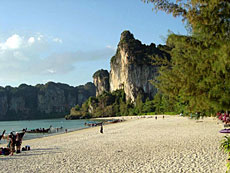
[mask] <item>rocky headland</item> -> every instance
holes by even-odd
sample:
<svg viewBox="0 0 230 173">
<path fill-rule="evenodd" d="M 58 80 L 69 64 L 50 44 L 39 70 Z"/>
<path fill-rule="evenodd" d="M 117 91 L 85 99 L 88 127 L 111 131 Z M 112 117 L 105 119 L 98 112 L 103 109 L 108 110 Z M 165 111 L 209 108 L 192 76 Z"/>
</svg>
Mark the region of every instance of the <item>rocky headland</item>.
<svg viewBox="0 0 230 173">
<path fill-rule="evenodd" d="M 94 73 L 93 77 L 93 81 L 96 87 L 97 97 L 91 97 L 83 104 L 82 108 L 76 107 L 72 107 L 70 116 L 66 116 L 67 119 L 75 119 L 89 117 L 115 116 L 126 115 L 134 115 L 145 112 L 153 111 L 153 103 L 150 101 L 145 109 L 141 101 L 152 100 L 156 94 L 157 90 L 152 83 L 152 81 L 158 74 L 158 70 L 161 65 L 162 60 L 166 59 L 170 61 L 170 47 L 166 45 L 159 45 L 157 46 L 153 43 L 149 45 L 142 44 L 141 41 L 134 38 L 133 34 L 128 31 L 122 32 L 116 53 L 111 59 L 110 64 L 110 72 L 102 69 Z M 140 103 L 140 107 L 136 106 Z"/>
<path fill-rule="evenodd" d="M 151 82 L 158 74 L 157 72 L 159 67 L 156 63 L 157 59 L 167 58 L 167 59 L 171 58 L 169 53 L 170 47 L 161 45 L 157 46 L 153 43 L 149 45 L 142 44 L 140 41 L 134 38 L 133 34 L 128 31 L 124 31 L 121 35 L 119 44 L 118 45 L 116 53 L 111 59 L 110 66 L 111 68 L 110 73 L 105 70 L 99 70 L 93 75 L 94 83 L 97 88 L 97 95 L 101 94 L 105 91 L 108 92 L 108 91 L 112 92 L 121 89 L 123 89 L 126 95 L 126 100 L 131 99 L 131 101 L 135 101 L 138 95 L 141 94 L 152 99 L 156 93 L 158 91 Z"/>
<path fill-rule="evenodd" d="M 0 120 L 24 120 L 48 118 L 52 118 L 63 117 L 70 112 L 71 107 L 77 104 L 81 105 L 85 101 L 91 96 L 95 96 L 96 92 L 96 89 L 93 83 L 89 83 L 77 87 L 73 87 L 66 84 L 49 82 L 45 84 L 39 84 L 35 86 L 28 85 L 22 84 L 18 87 L 9 87 L 11 86 L 4 87 L 0 87 Z"/>
<path fill-rule="evenodd" d="M 104 93 L 102 92 L 109 92 L 110 90 L 109 76 L 109 72 L 106 70 L 101 69 L 94 73 L 93 78 L 93 82 L 96 87 L 96 96 L 98 96 L 102 94 Z"/>
</svg>

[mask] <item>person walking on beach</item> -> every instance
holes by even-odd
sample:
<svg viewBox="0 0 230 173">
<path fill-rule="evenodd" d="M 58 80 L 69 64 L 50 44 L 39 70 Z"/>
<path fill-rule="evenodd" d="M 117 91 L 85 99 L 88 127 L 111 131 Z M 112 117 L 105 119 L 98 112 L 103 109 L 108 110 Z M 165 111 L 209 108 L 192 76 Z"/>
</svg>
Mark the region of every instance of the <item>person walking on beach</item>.
<svg viewBox="0 0 230 173">
<path fill-rule="evenodd" d="M 155 120 L 157 120 L 157 116 L 155 116 Z"/>
<path fill-rule="evenodd" d="M 100 133 L 103 133 L 103 123 L 101 123 Z"/>
</svg>

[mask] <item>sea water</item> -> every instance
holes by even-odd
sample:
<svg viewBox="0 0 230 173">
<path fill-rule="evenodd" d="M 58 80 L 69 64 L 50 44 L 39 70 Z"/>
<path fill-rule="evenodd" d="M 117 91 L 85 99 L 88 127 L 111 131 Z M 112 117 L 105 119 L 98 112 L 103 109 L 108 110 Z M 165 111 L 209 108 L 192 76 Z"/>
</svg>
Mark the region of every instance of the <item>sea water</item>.
<svg viewBox="0 0 230 173">
<path fill-rule="evenodd" d="M 19 132 L 23 129 L 27 128 L 27 130 L 37 129 L 44 128 L 46 129 L 52 126 L 51 128 L 51 132 L 49 133 L 26 133 L 24 137 L 23 136 L 23 140 L 33 139 L 56 134 L 63 133 L 67 130 L 68 132 L 77 130 L 81 129 L 86 128 L 85 123 L 87 123 L 90 121 L 86 120 L 66 120 L 63 118 L 59 119 L 50 119 L 36 120 L 32 120 L 12 121 L 0 121 L 0 135 L 2 134 L 3 130 L 6 130 L 6 135 L 13 131 L 14 132 Z M 0 143 L 6 143 L 6 141 L 5 140 L 1 140 Z M 57 129 L 58 127 L 58 131 Z"/>
</svg>

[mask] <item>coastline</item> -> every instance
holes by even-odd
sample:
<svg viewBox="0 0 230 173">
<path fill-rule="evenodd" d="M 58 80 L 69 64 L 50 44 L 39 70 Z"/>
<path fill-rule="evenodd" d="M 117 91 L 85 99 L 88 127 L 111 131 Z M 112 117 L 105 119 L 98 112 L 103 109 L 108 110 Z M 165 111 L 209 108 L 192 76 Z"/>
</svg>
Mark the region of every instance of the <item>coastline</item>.
<svg viewBox="0 0 230 173">
<path fill-rule="evenodd" d="M 158 115 L 158 119 L 148 118 L 128 117 L 128 121 L 106 125 L 104 128 L 104 135 L 99 132 L 100 127 L 88 128 L 62 134 L 23 141 L 22 146 L 30 145 L 32 149 L 13 156 L 0 156 L 0 160 L 5 166 L 1 168 L 0 172 L 91 172 L 212 172 L 220 173 L 225 172 L 225 164 L 226 156 L 220 151 L 219 146 L 223 135 L 218 132 L 222 128 L 222 124 L 217 124 L 218 120 L 211 118 L 205 118 L 198 123 L 194 120 L 189 120 L 188 118 L 176 116 L 165 116 L 165 119 Z"/>
</svg>

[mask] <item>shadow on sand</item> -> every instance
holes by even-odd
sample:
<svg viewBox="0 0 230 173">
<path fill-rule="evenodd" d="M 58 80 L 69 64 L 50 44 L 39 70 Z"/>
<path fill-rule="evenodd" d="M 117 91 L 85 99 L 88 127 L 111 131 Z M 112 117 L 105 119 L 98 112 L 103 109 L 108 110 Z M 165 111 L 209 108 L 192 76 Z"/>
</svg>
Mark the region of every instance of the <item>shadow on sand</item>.
<svg viewBox="0 0 230 173">
<path fill-rule="evenodd" d="M 58 151 L 58 148 L 34 148 L 36 149 L 32 149 L 28 151 L 21 151 L 21 153 L 17 154 L 16 153 L 12 156 L 7 155 L 9 156 L 0 155 L 0 161 L 8 160 L 17 159 L 22 159 L 24 157 L 33 156 L 46 155 L 52 153 L 52 154 L 55 153 L 61 153 L 56 151 Z"/>
</svg>

